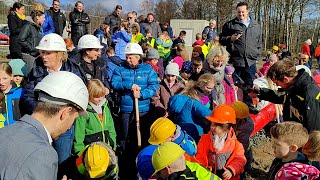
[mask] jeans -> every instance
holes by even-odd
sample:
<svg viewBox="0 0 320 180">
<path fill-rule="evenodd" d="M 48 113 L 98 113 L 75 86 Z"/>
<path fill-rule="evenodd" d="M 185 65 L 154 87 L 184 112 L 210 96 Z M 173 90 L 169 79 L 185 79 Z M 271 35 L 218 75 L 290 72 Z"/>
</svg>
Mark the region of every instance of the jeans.
<svg viewBox="0 0 320 180">
<path fill-rule="evenodd" d="M 58 156 L 58 161 L 59 165 L 61 163 L 71 156 L 72 146 L 73 148 L 74 132 L 74 125 L 72 125 L 70 129 L 69 129 L 56 140 L 53 142 L 53 146 L 57 152 Z"/>
<path fill-rule="evenodd" d="M 243 94 L 243 101 L 248 105 L 252 105 L 252 99 L 249 95 L 248 97 L 248 90 L 252 87 L 255 76 L 256 70 L 257 72 L 256 64 L 253 64 L 249 67 L 245 67 L 235 66 L 235 71 L 233 75 L 233 78 L 235 82 L 241 82 L 238 77 L 240 77 L 243 81 L 244 83 L 240 85 L 240 88 L 244 91 Z"/>
</svg>

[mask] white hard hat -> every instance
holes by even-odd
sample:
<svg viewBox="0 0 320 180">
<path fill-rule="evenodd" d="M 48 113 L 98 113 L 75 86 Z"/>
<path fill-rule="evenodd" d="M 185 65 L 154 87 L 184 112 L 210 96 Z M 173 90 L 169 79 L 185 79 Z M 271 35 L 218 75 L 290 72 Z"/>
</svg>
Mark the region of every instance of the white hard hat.
<svg viewBox="0 0 320 180">
<path fill-rule="evenodd" d="M 260 88 L 269 88 L 267 79 L 265 77 L 262 77 L 258 78 L 253 81 L 253 85 Z"/>
<path fill-rule="evenodd" d="M 142 56 L 143 54 L 143 52 L 141 46 L 137 43 L 128 43 L 125 48 L 124 50 L 124 54 L 136 54 Z"/>
<path fill-rule="evenodd" d="M 54 33 L 50 33 L 50 34 L 45 35 L 41 40 L 38 46 L 36 46 L 36 49 L 48 51 L 61 51 L 65 52 L 67 51 L 65 42 L 64 42 L 63 38 L 59 35 Z"/>
<path fill-rule="evenodd" d="M 297 65 L 296 67 L 296 71 L 299 71 L 300 69 L 304 69 L 306 73 L 307 72 L 311 77 L 312 75 L 310 68 L 306 67 L 308 66 L 302 65 Z"/>
<path fill-rule="evenodd" d="M 80 107 L 82 111 L 80 114 L 85 116 L 87 115 L 86 108 L 88 104 L 88 97 L 89 99 L 88 91 L 85 84 L 83 82 L 78 76 L 70 72 L 64 71 L 60 71 L 49 74 L 45 77 L 35 86 L 34 91 L 41 91 L 45 93 L 39 93 L 39 101 L 49 102 L 61 105 L 74 104 L 78 107 Z"/>
<path fill-rule="evenodd" d="M 100 44 L 100 43 L 99 39 L 93 35 L 88 34 L 83 36 L 79 39 L 78 46 L 79 51 L 81 49 L 87 49 L 96 48 L 100 49 L 104 47 Z"/>
</svg>

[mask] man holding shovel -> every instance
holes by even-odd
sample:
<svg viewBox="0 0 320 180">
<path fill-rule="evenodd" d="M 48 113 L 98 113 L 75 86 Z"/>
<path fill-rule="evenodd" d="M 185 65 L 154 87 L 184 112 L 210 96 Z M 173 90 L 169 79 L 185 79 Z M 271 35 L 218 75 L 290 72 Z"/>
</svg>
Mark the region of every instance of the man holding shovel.
<svg viewBox="0 0 320 180">
<path fill-rule="evenodd" d="M 119 93 L 119 99 L 121 119 L 123 134 L 121 141 L 124 152 L 123 158 L 124 162 L 119 159 L 120 167 L 123 162 L 124 164 L 125 173 L 120 171 L 120 177 L 126 179 L 136 176 L 135 159 L 139 151 L 138 143 L 137 122 L 137 118 L 140 118 L 141 140 L 141 146 L 144 147 L 148 144 L 149 130 L 152 123 L 147 117 L 150 107 L 150 100 L 152 96 L 154 96 L 159 87 L 158 77 L 156 73 L 149 64 L 140 63 L 141 58 L 142 60 L 143 53 L 142 49 L 138 43 L 129 43 L 125 48 L 124 52 L 126 56 L 126 62 L 116 69 L 113 74 L 111 84 L 114 90 Z M 128 169 L 129 168 L 135 168 L 133 169 Z"/>
</svg>

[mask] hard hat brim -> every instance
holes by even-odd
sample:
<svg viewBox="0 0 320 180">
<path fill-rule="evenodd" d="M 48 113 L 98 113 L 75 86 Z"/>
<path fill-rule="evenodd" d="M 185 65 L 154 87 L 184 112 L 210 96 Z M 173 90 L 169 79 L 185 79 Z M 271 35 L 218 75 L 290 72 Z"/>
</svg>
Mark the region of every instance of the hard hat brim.
<svg viewBox="0 0 320 180">
<path fill-rule="evenodd" d="M 67 52 L 67 51 L 66 47 L 65 49 L 56 49 L 52 48 L 54 49 L 50 48 L 45 48 L 40 46 L 36 46 L 36 49 L 46 51 L 56 51 L 63 52 Z"/>
</svg>

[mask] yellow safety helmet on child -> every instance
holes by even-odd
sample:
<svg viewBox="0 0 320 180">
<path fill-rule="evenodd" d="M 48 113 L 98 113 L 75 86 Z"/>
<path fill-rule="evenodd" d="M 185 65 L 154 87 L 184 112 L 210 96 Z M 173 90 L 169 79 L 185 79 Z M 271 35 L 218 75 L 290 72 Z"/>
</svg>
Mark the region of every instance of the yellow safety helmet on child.
<svg viewBox="0 0 320 180">
<path fill-rule="evenodd" d="M 150 137 L 148 141 L 151 144 L 155 145 L 160 144 L 166 141 L 169 137 L 173 135 L 176 130 L 176 126 L 172 121 L 167 118 L 160 117 L 162 118 L 159 118 L 151 125 L 150 130 Z"/>
<path fill-rule="evenodd" d="M 104 176 L 109 165 L 110 159 L 109 153 L 105 146 L 104 145 L 98 142 L 94 143 L 93 143 L 89 146 L 87 151 L 85 155 L 84 163 L 90 178 L 99 178 Z"/>
<path fill-rule="evenodd" d="M 235 110 L 236 118 L 239 119 L 243 119 L 249 117 L 250 113 L 249 115 L 249 110 L 248 106 L 244 103 L 240 101 L 235 101 L 237 102 L 233 102 L 231 105 L 231 107 Z"/>
</svg>

